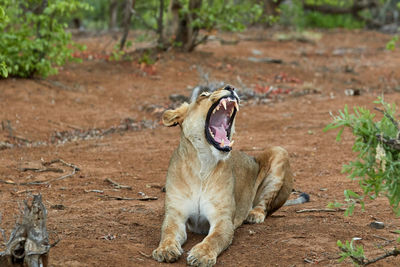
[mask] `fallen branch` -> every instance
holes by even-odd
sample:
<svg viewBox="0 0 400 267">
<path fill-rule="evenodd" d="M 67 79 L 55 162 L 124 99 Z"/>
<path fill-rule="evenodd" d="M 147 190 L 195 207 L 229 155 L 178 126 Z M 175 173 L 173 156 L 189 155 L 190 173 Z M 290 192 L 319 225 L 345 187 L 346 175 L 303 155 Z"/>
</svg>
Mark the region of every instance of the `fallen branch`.
<svg viewBox="0 0 400 267">
<path fill-rule="evenodd" d="M 96 193 L 101 193 L 101 194 L 105 192 L 102 190 L 92 189 L 94 190 L 84 190 L 85 193 L 93 193 L 91 192 Z"/>
<path fill-rule="evenodd" d="M 27 171 L 42 172 L 53 172 L 62 173 L 65 172 L 61 169 L 57 168 L 46 168 L 42 169 L 38 168 L 22 168 L 19 170 L 23 172 Z"/>
<path fill-rule="evenodd" d="M 99 195 L 99 197 L 108 199 L 121 200 L 134 200 L 143 201 L 158 200 L 158 197 L 145 196 L 140 198 L 133 198 L 117 196 L 103 195 Z"/>
<path fill-rule="evenodd" d="M 61 163 L 61 164 L 66 166 L 72 168 L 72 172 L 63 176 L 50 179 L 46 180 L 39 181 L 35 181 L 22 183 L 19 185 L 37 185 L 48 184 L 52 182 L 62 180 L 70 177 L 76 174 L 76 172 L 80 171 L 80 169 L 76 166 L 75 165 L 64 161 L 65 160 L 60 159 L 56 159 L 49 162 L 45 162 L 41 164 L 44 166 L 49 166 L 55 163 Z"/>
<path fill-rule="evenodd" d="M 341 208 L 337 208 L 339 209 L 307 209 L 297 210 L 296 213 L 315 212 L 334 212 L 345 211 L 345 209 Z"/>
<path fill-rule="evenodd" d="M 125 189 L 132 190 L 132 187 L 130 186 L 122 185 L 116 182 L 109 178 L 105 178 L 107 179 L 103 180 L 109 183 L 115 187 L 113 188 L 120 189 Z"/>
<path fill-rule="evenodd" d="M 131 198 L 116 196 L 103 195 L 99 195 L 99 197 L 104 198 L 110 199 L 121 200 L 136 200 L 135 198 Z"/>
</svg>

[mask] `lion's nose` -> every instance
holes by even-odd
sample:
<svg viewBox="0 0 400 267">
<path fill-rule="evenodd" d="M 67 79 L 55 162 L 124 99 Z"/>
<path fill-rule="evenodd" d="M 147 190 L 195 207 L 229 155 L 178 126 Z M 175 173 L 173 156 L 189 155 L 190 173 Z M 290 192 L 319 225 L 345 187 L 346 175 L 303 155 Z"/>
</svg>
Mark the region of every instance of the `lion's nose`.
<svg viewBox="0 0 400 267">
<path fill-rule="evenodd" d="M 226 85 L 228 86 L 225 86 L 224 90 L 228 90 L 228 91 L 232 92 L 236 89 L 230 85 Z"/>
</svg>

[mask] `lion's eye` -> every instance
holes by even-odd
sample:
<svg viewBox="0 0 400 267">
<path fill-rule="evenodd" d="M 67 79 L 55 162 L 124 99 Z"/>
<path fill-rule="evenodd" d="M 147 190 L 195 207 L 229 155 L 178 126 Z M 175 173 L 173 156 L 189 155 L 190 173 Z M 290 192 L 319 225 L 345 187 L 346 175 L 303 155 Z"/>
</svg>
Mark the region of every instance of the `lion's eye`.
<svg viewBox="0 0 400 267">
<path fill-rule="evenodd" d="M 202 96 L 206 96 L 206 97 L 210 95 L 210 93 L 208 92 L 203 92 L 199 95 Z"/>
</svg>

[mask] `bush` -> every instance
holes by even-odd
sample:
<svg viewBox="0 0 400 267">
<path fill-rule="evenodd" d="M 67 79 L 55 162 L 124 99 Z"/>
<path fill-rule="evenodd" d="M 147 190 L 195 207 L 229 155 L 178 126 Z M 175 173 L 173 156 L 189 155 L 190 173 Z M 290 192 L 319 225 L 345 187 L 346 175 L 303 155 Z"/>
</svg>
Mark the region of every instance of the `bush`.
<svg viewBox="0 0 400 267">
<path fill-rule="evenodd" d="M 339 111 L 339 116 L 334 116 L 334 121 L 323 130 L 328 130 L 340 128 L 337 138 L 338 142 L 341 138 L 344 128 L 350 128 L 353 134 L 356 138 L 353 147 L 353 151 L 358 152 L 357 159 L 344 166 L 342 171 L 350 174 L 349 178 L 358 181 L 363 192 L 361 196 L 350 190 L 345 190 L 345 197 L 348 206 L 345 215 L 351 215 L 354 209 L 356 201 L 359 201 L 364 209 L 364 198 L 367 197 L 374 199 L 382 194 L 388 198 L 390 204 L 398 217 L 400 214 L 400 206 L 399 208 L 400 197 L 400 124 L 394 117 L 396 110 L 395 104 L 390 105 L 384 102 L 383 98 L 378 98 L 377 104 L 381 104 L 383 110 L 375 108 L 384 115 L 380 121 L 375 122 L 375 114 L 364 108 L 360 107 L 354 107 L 354 114 L 350 114 L 346 105 L 343 111 Z M 354 246 L 353 241 L 337 241 L 337 245 L 341 252 L 339 262 L 349 258 L 357 265 L 367 265 L 388 257 L 400 255 L 400 250 L 395 247 L 391 251 L 384 250 L 385 254 L 370 260 L 365 257 L 363 246 Z M 329 204 L 334 207 L 341 206 L 341 203 Z M 400 243 L 400 237 L 396 241 Z"/>
<path fill-rule="evenodd" d="M 353 150 L 358 153 L 356 160 L 352 161 L 348 164 L 343 166 L 343 172 L 351 174 L 348 177 L 353 180 L 357 180 L 363 192 L 361 196 L 349 190 L 344 191 L 346 199 L 349 203 L 348 214 L 351 214 L 356 201 L 360 201 L 364 209 L 364 204 L 363 200 L 366 196 L 373 200 L 382 194 L 387 197 L 391 206 L 399 217 L 400 215 L 400 140 L 399 123 L 394 118 L 396 108 L 394 104 L 391 105 L 384 102 L 383 98 L 379 98 L 373 103 L 381 104 L 383 110 L 377 109 L 385 114 L 380 121 L 374 121 L 376 115 L 367 109 L 360 107 L 354 107 L 354 114 L 350 114 L 346 105 L 343 111 L 339 111 L 339 116 L 334 116 L 334 121 L 323 130 L 328 130 L 340 128 L 337 138 L 338 142 L 345 127 L 350 128 L 355 138 Z"/>
<path fill-rule="evenodd" d="M 34 0 L 29 1 L 19 0 L 0 0 L 0 4 L 4 9 L 8 18 L 0 22 L 0 50 L 2 53 L 0 56 L 0 62 L 5 62 L 9 75 L 16 77 L 27 77 L 40 76 L 45 77 L 52 74 L 56 74 L 57 70 L 56 66 L 61 66 L 68 60 L 72 59 L 72 47 L 68 45 L 71 43 L 71 35 L 65 31 L 67 24 L 59 22 L 59 18 L 67 19 L 79 9 L 90 9 L 89 4 L 81 3 L 77 0 L 50 0 L 46 1 Z"/>
<path fill-rule="evenodd" d="M 5 79 L 8 75 L 8 73 L 6 65 L 4 61 L 0 61 L 0 77 L 5 77 Z M 4 11 L 2 7 L 0 7 L 0 23 L 4 21 L 6 18 Z M 0 56 L 1 58 L 1 53 Z"/>
<path fill-rule="evenodd" d="M 303 1 L 297 0 L 292 0 L 290 3 L 281 5 L 281 16 L 280 21 L 283 25 L 290 26 L 294 26 L 298 30 L 302 30 L 305 28 L 343 28 L 350 29 L 363 28 L 366 23 L 355 18 L 350 14 L 325 14 L 315 11 L 305 11 L 303 8 Z M 321 5 L 319 4 L 329 5 L 333 7 L 347 7 L 351 5 L 352 1 L 325 0 L 317 1 L 309 0 L 304 3 L 315 5 Z"/>
</svg>

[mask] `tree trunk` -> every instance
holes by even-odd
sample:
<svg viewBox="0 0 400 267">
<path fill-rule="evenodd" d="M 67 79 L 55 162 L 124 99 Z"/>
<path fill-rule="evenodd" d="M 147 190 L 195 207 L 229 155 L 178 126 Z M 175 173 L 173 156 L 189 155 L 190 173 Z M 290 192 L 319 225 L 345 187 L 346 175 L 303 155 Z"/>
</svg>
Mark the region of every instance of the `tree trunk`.
<svg viewBox="0 0 400 267">
<path fill-rule="evenodd" d="M 124 11 L 123 24 L 123 35 L 121 39 L 120 46 L 120 50 L 123 50 L 124 47 L 127 39 L 130 27 L 132 14 L 134 12 L 135 0 L 126 0 L 125 2 Z"/>
<path fill-rule="evenodd" d="M 164 17 L 163 16 L 164 12 L 164 8 L 165 2 L 164 0 L 160 0 L 159 13 L 157 24 L 158 24 L 157 31 L 157 32 L 159 36 L 158 41 L 158 45 L 163 47 L 164 45 L 164 35 L 163 37 L 164 31 L 164 27 L 163 21 Z"/>
<path fill-rule="evenodd" d="M 278 9 L 279 5 L 284 1 L 282 0 L 263 0 L 263 15 L 266 19 L 267 18 L 270 16 L 277 16 L 278 14 Z"/>
<path fill-rule="evenodd" d="M 109 14 L 110 18 L 109 25 L 109 30 L 115 30 L 117 27 L 118 4 L 118 0 L 112 0 L 110 1 L 109 10 Z"/>
<path fill-rule="evenodd" d="M 202 0 L 189 0 L 188 12 L 182 16 L 179 16 L 179 21 L 177 31 L 175 35 L 176 37 L 176 41 L 182 45 L 182 49 L 187 52 L 191 52 L 198 44 L 198 40 L 197 39 L 200 29 L 191 25 L 193 21 L 197 18 L 195 11 L 196 9 L 200 9 L 202 4 Z M 178 14 L 179 15 L 179 11 Z"/>
</svg>

